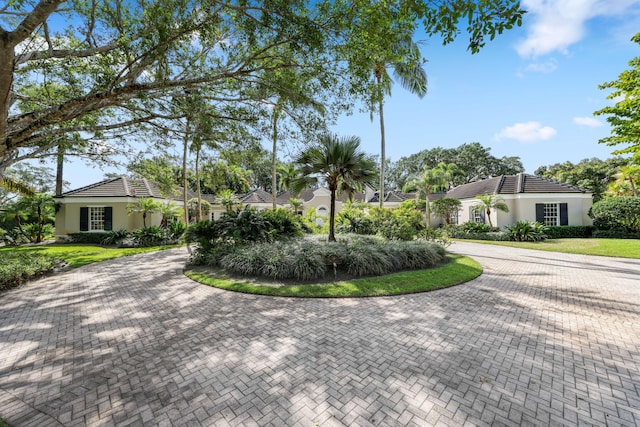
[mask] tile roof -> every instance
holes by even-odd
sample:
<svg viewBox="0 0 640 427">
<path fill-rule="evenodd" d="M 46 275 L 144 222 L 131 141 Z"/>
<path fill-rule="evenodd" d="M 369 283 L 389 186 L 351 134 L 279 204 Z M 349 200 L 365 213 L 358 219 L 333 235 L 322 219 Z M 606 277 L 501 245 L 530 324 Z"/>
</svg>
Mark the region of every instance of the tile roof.
<svg viewBox="0 0 640 427">
<path fill-rule="evenodd" d="M 178 188 L 178 195 L 167 196 L 162 194 L 160 190 L 160 186 L 155 182 L 144 179 L 133 179 L 122 176 L 105 180 L 83 187 L 63 193 L 57 198 L 72 197 L 150 197 L 162 199 L 182 200 L 182 188 Z M 212 203 L 214 199 L 214 195 L 203 194 L 202 198 Z M 187 189 L 187 195 L 189 199 L 197 197 L 196 193 Z"/>
<path fill-rule="evenodd" d="M 392 190 L 385 192 L 385 202 L 402 202 L 409 199 L 416 199 L 416 193 L 404 193 Z M 379 192 L 376 191 L 374 195 L 366 202 L 373 203 L 379 202 Z"/>
<path fill-rule="evenodd" d="M 243 195 L 238 196 L 239 201 L 245 203 L 272 203 L 273 199 L 271 194 L 261 189 L 257 189 Z"/>
<path fill-rule="evenodd" d="M 445 196 L 460 199 L 474 198 L 478 195 L 487 194 L 520 194 L 524 193 L 528 194 L 545 193 L 590 193 L 590 191 L 579 187 L 543 178 L 538 176 L 521 173 L 516 175 L 504 175 L 458 186 L 447 192 Z"/>
</svg>

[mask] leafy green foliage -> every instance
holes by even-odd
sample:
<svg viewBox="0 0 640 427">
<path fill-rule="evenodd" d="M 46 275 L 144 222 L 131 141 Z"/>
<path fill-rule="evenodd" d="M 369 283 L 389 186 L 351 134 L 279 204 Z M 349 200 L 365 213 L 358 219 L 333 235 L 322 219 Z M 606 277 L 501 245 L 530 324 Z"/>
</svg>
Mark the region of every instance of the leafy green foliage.
<svg viewBox="0 0 640 427">
<path fill-rule="evenodd" d="M 452 198 L 445 197 L 431 202 L 431 212 L 436 216 L 445 219 L 445 224 L 451 224 L 453 219 L 461 208 L 461 204 L 460 200 Z"/>
<path fill-rule="evenodd" d="M 614 229 L 609 230 L 594 230 L 592 234 L 592 238 L 605 239 L 640 239 L 640 232 L 630 232 Z M 625 254 L 621 254 L 618 256 L 622 256 Z"/>
<path fill-rule="evenodd" d="M 396 271 L 429 268 L 445 262 L 445 252 L 443 247 L 434 243 L 421 241 L 405 242 L 391 242 L 378 238 L 355 236 L 342 236 L 338 242 L 324 242 L 316 240 L 299 239 L 295 240 L 287 239 L 269 243 L 255 243 L 237 247 L 221 257 L 217 264 L 229 273 L 245 276 L 254 276 L 280 280 L 284 279 L 307 280 L 320 279 L 336 271 L 357 277 L 388 274 Z"/>
<path fill-rule="evenodd" d="M 584 159 L 574 165 L 572 162 L 557 163 L 547 166 L 542 166 L 535 170 L 534 174 L 545 178 L 572 185 L 592 191 L 595 203 L 602 198 L 610 185 L 616 180 L 616 176 L 620 170 L 628 161 L 620 157 L 615 157 L 603 161 L 596 158 Z"/>
<path fill-rule="evenodd" d="M 506 227 L 508 230 L 513 240 L 522 242 L 523 241 L 530 241 L 535 242 L 545 240 L 547 237 L 546 230 L 547 232 L 547 227 L 537 222 L 525 221 L 518 221 L 514 225 Z"/>
<path fill-rule="evenodd" d="M 462 232 L 469 233 L 479 233 L 490 232 L 494 230 L 490 225 L 483 223 L 469 221 L 464 223 L 460 226 Z"/>
<path fill-rule="evenodd" d="M 131 235 L 126 229 L 120 229 L 118 230 L 114 230 L 107 232 L 105 237 L 101 240 L 100 244 L 105 245 L 118 245 L 123 241 Z M 89 233 L 78 233 L 83 235 L 86 234 L 91 234 Z M 90 241 L 86 243 L 91 243 Z"/>
<path fill-rule="evenodd" d="M 12 287 L 18 286 L 25 281 L 39 276 L 53 270 L 58 261 L 54 258 L 48 255 L 33 253 L 2 252 L 0 255 L 0 291 L 8 289 Z"/>
<path fill-rule="evenodd" d="M 548 226 L 546 232 L 549 239 L 570 238 L 586 238 L 591 237 L 594 230 L 594 226 Z"/>
<path fill-rule="evenodd" d="M 599 229 L 606 230 L 619 230 L 627 232 L 640 232 L 640 198 L 634 197 L 607 197 L 595 203 L 594 203 L 588 215 L 594 220 L 594 226 Z"/>
<path fill-rule="evenodd" d="M 8 243 L 14 244 L 27 243 L 39 243 L 52 237 L 54 232 L 53 225 L 55 218 L 55 202 L 51 195 L 42 193 L 37 193 L 30 196 L 21 196 L 17 201 L 4 206 L 1 216 L 2 222 L 6 230 L 3 240 Z"/>
<path fill-rule="evenodd" d="M 640 120 L 640 56 L 628 61 L 631 68 L 622 72 L 617 80 L 601 84 L 599 89 L 612 89 L 606 98 L 615 101 L 615 105 L 605 107 L 595 112 L 594 115 L 608 115 L 607 120 L 612 128 L 612 135 L 601 139 L 599 142 L 610 146 L 627 145 L 627 147 L 614 151 L 613 154 L 632 153 L 640 153 L 640 130 L 637 125 Z M 640 33 L 636 33 L 631 40 L 636 43 L 640 44 Z"/>
<path fill-rule="evenodd" d="M 370 214 L 373 224 L 373 228 L 377 234 L 391 240 L 411 240 L 419 236 L 422 231 L 425 228 L 422 215 L 419 211 L 408 205 L 400 206 L 395 209 L 382 208 L 374 207 L 370 208 Z"/>
<path fill-rule="evenodd" d="M 67 238 L 68 243 L 79 244 L 102 244 L 102 242 L 110 236 L 110 232 L 80 232 L 76 233 L 68 233 Z"/>
<path fill-rule="evenodd" d="M 477 142 L 462 145 L 456 148 L 446 148 L 438 147 L 426 150 L 401 158 L 389 166 L 387 175 L 389 187 L 398 190 L 402 190 L 412 178 L 416 176 L 426 169 L 433 169 L 440 163 L 455 164 L 457 169 L 451 178 L 449 185 L 456 186 L 485 179 L 493 176 L 510 175 L 525 172 L 519 157 L 507 157 L 497 158 L 490 153 L 491 148 L 486 148 Z"/>
</svg>

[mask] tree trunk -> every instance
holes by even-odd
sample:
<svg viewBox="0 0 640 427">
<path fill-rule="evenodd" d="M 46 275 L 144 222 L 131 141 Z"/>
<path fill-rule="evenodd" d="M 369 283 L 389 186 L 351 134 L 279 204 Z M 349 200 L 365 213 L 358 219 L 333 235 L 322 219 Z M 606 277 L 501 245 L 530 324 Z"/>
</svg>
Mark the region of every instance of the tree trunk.
<svg viewBox="0 0 640 427">
<path fill-rule="evenodd" d="M 196 176 L 197 198 L 197 203 L 196 222 L 202 221 L 202 212 L 201 193 L 201 189 L 199 171 L 199 167 L 200 147 L 196 147 L 195 171 Z"/>
<path fill-rule="evenodd" d="M 632 193 L 634 197 L 638 197 L 638 194 L 637 189 L 634 182 L 632 177 L 630 175 L 628 178 L 632 192 Z"/>
<path fill-rule="evenodd" d="M 60 145 L 57 148 L 57 156 L 56 160 L 57 160 L 56 174 L 55 195 L 60 196 L 63 191 L 63 171 L 65 150 L 64 146 Z"/>
<path fill-rule="evenodd" d="M 11 106 L 11 92 L 14 72 L 13 69 L 15 56 L 14 45 L 9 42 L 8 37 L 9 34 L 0 29 L 0 179 L 4 176 L 5 169 L 10 165 L 13 157 L 13 150 L 9 145 L 9 141 L 7 138 L 9 110 Z"/>
<path fill-rule="evenodd" d="M 330 188 L 331 193 L 330 206 L 330 225 L 329 236 L 328 240 L 331 242 L 336 242 L 334 227 L 335 229 L 335 209 L 336 193 L 336 189 L 332 185 Z"/>
<path fill-rule="evenodd" d="M 385 184 L 384 186 L 385 178 L 385 129 L 384 125 L 383 102 L 382 97 L 380 93 L 381 77 L 378 75 L 376 76 L 377 80 L 378 90 L 380 98 L 379 103 L 379 114 L 381 137 L 381 149 L 380 168 L 379 201 L 379 207 L 382 208 L 384 207 L 385 192 Z"/>
<path fill-rule="evenodd" d="M 425 189 L 425 197 L 426 201 L 425 212 L 425 221 L 427 229 L 431 228 L 430 219 L 430 212 L 429 197 L 430 193 L 428 185 Z"/>
<path fill-rule="evenodd" d="M 275 210 L 276 209 L 277 189 L 277 169 L 276 165 L 277 159 L 277 140 L 278 136 L 277 127 L 278 115 L 277 106 L 274 106 L 273 116 L 272 121 L 272 144 L 271 163 L 272 171 L 271 169 L 272 181 L 272 209 Z"/>
<path fill-rule="evenodd" d="M 183 144 L 183 160 L 182 164 L 183 174 L 183 195 L 184 217 L 185 225 L 189 226 L 189 216 L 187 188 L 188 184 L 187 177 L 187 164 L 188 148 L 190 125 L 188 116 L 186 120 L 185 130 L 185 134 Z"/>
</svg>

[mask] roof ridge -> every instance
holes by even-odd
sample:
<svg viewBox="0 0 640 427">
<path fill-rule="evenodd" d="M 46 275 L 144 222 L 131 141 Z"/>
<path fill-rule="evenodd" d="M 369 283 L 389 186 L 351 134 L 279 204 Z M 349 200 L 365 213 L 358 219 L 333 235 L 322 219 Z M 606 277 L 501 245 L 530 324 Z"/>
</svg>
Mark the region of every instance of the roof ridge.
<svg viewBox="0 0 640 427">
<path fill-rule="evenodd" d="M 526 174 L 522 173 L 518 173 L 520 174 L 517 174 L 517 182 L 516 193 L 524 193 L 525 188 L 525 184 Z"/>
<path fill-rule="evenodd" d="M 150 197 L 157 197 L 153 193 L 146 178 L 142 178 L 142 181 Z"/>
<path fill-rule="evenodd" d="M 116 180 L 122 178 L 120 177 L 114 177 L 116 178 L 111 178 L 105 179 L 101 181 L 78 188 L 63 193 L 59 196 L 54 196 L 57 197 L 62 197 L 71 194 L 97 187 Z"/>
<path fill-rule="evenodd" d="M 506 181 L 506 176 L 501 174 L 500 179 L 497 184 L 495 189 L 494 194 L 500 194 L 501 191 L 504 184 L 505 179 Z"/>
<path fill-rule="evenodd" d="M 130 183 L 127 177 L 125 176 L 121 176 L 120 179 L 122 180 L 123 188 L 124 191 L 127 196 L 131 196 L 132 194 Z M 134 188 L 133 195 L 134 197 L 135 195 L 135 190 Z"/>
</svg>

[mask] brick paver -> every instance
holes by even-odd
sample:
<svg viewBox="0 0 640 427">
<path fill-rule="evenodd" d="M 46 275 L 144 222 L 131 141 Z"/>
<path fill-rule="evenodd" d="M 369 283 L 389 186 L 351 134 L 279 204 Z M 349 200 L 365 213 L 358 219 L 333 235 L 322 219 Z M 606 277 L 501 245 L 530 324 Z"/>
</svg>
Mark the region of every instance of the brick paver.
<svg viewBox="0 0 640 427">
<path fill-rule="evenodd" d="M 198 285 L 181 275 L 187 250 L 180 249 L 109 261 L 45 278 L 0 296 L 0 417 L 17 426 L 128 426 L 147 425 L 340 426 L 585 425 L 631 426 L 640 424 L 640 261 L 560 254 L 456 242 L 449 250 L 470 255 L 483 264 L 485 274 L 472 282 L 441 291 L 397 297 L 350 299 L 290 299 L 236 294 Z"/>
</svg>

